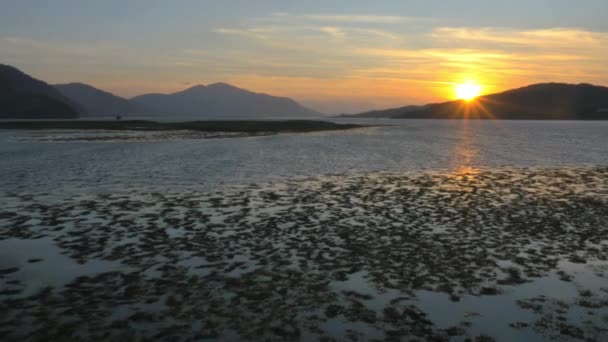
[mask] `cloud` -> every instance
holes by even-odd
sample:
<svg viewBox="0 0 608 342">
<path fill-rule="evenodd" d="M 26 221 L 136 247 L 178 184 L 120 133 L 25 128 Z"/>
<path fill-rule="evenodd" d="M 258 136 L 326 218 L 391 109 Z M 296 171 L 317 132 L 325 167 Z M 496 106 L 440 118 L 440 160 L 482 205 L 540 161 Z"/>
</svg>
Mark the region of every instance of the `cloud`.
<svg viewBox="0 0 608 342">
<path fill-rule="evenodd" d="M 298 25 L 286 25 L 281 27 L 275 26 L 252 26 L 244 28 L 225 28 L 223 27 L 214 29 L 213 32 L 220 34 L 239 36 L 262 40 L 275 39 L 279 39 L 283 37 L 298 35 L 309 35 L 319 34 L 328 35 L 334 38 L 350 38 L 354 39 L 368 37 L 395 40 L 400 39 L 400 35 L 392 32 L 380 29 L 364 28 L 352 27 L 334 26 Z"/>
<path fill-rule="evenodd" d="M 340 14 L 308 14 L 299 16 L 301 18 L 313 21 L 343 23 L 356 23 L 379 24 L 395 24 L 412 22 L 427 21 L 432 19 L 426 18 L 399 16 L 377 15 L 356 15 L 352 14 L 348 15 Z M 284 13 L 279 16 L 285 17 L 289 15 Z"/>
<path fill-rule="evenodd" d="M 338 27 L 327 26 L 319 28 L 320 31 L 325 33 L 329 35 L 334 38 L 344 38 L 345 36 L 345 32 L 342 28 Z"/>
<path fill-rule="evenodd" d="M 516 45 L 537 47 L 563 47 L 567 48 L 580 47 L 587 48 L 596 45 L 608 43 L 608 34 L 603 32 L 595 32 L 572 28 L 551 28 L 532 30 L 521 30 L 502 28 L 478 28 L 456 27 L 441 27 L 433 30 L 430 36 L 434 39 L 445 42 L 450 41 L 473 42 L 508 45 Z"/>
<path fill-rule="evenodd" d="M 226 35 L 233 35 L 242 36 L 259 39 L 268 39 L 270 34 L 276 33 L 279 29 L 275 27 L 251 27 L 247 28 L 215 28 L 213 32 Z"/>
<path fill-rule="evenodd" d="M 408 49 L 399 49 L 377 48 L 354 48 L 352 51 L 353 53 L 358 54 L 372 56 L 376 57 L 393 58 L 412 58 L 423 57 L 424 55 L 420 50 Z"/>
<path fill-rule="evenodd" d="M 383 38 L 386 38 L 392 40 L 396 40 L 401 38 L 401 35 L 396 33 L 390 32 L 385 30 L 377 29 L 371 29 L 353 28 L 352 30 L 356 32 L 372 35 Z"/>
</svg>

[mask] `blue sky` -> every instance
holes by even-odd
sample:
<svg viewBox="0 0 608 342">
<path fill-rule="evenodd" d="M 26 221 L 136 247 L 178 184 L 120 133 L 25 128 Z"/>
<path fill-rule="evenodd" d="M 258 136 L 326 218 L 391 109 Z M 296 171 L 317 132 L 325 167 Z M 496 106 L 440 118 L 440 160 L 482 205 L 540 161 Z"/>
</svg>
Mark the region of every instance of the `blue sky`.
<svg viewBox="0 0 608 342">
<path fill-rule="evenodd" d="M 88 83 L 123 96 L 132 96 L 147 92 L 173 92 L 198 83 L 227 82 L 252 90 L 291 97 L 317 109 L 329 112 L 353 111 L 449 99 L 455 83 L 471 80 L 483 84 L 485 92 L 492 92 L 536 82 L 554 81 L 608 84 L 608 19 L 608 0 L 554 1 L 292 1 L 164 1 L 152 1 L 0 0 L 0 62 L 16 66 L 28 73 L 52 83 L 78 81 Z"/>
</svg>

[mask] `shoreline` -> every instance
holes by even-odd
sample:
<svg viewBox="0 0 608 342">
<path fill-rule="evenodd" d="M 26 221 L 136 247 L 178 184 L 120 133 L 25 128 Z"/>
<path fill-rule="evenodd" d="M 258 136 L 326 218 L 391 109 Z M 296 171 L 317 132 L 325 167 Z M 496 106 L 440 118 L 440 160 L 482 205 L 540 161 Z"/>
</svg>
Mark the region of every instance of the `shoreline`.
<svg viewBox="0 0 608 342">
<path fill-rule="evenodd" d="M 177 122 L 161 122 L 141 120 L 132 120 L 128 121 L 24 121 L 0 122 L 0 130 L 30 131 L 31 135 L 18 140 L 23 142 L 145 142 L 212 139 L 258 137 L 294 133 L 292 134 L 334 131 L 341 131 L 370 127 L 370 125 L 350 124 L 344 124 L 322 121 L 300 120 L 272 121 L 199 121 Z"/>
<path fill-rule="evenodd" d="M 38 121 L 0 121 L 0 129 L 11 130 L 35 130 L 58 129 L 91 130 L 134 131 L 189 131 L 212 132 L 265 133 L 300 132 L 308 132 L 336 130 L 370 127 L 366 125 L 352 124 L 340 124 L 326 121 L 308 120 L 290 120 L 272 121 L 250 120 L 222 120 L 171 122 L 162 122 L 143 120 L 105 121 L 81 121 L 75 120 L 47 121 L 42 120 Z"/>
</svg>

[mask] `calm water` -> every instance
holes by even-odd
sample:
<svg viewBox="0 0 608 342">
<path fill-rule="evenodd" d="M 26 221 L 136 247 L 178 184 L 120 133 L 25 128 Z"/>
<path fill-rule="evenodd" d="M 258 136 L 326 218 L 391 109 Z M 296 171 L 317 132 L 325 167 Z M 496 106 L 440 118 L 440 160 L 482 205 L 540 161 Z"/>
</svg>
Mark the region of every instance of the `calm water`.
<svg viewBox="0 0 608 342">
<path fill-rule="evenodd" d="M 250 138 L 143 142 L 32 142 L 32 132 L 0 131 L 0 188 L 9 191 L 24 190 L 36 192 L 111 191 L 128 187 L 154 189 L 185 187 L 209 190 L 227 185 L 275 180 L 286 177 L 385 170 L 392 171 L 429 169 L 434 170 L 514 166 L 608 165 L 608 122 L 471 121 L 397 120 L 373 120 L 367 122 L 392 126 L 347 131 L 283 135 Z"/>
</svg>

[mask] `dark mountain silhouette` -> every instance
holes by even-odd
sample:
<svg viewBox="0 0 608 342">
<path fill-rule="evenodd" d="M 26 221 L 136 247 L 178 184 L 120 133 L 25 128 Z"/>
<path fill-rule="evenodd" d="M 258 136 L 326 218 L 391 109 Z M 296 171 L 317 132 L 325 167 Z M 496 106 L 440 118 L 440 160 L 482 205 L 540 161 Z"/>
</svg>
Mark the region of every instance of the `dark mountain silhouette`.
<svg viewBox="0 0 608 342">
<path fill-rule="evenodd" d="M 374 110 L 358 114 L 342 114 L 338 117 L 351 118 L 387 118 L 405 113 L 419 110 L 423 108 L 423 106 L 411 105 L 406 106 L 392 109 L 380 110 Z"/>
<path fill-rule="evenodd" d="M 110 93 L 82 83 L 70 83 L 68 84 L 60 84 L 54 85 L 64 96 L 83 107 L 86 111 L 88 116 L 94 117 L 99 116 L 132 115 L 144 115 L 155 114 L 150 110 L 146 109 L 144 106 L 133 103 L 128 100 Z"/>
<path fill-rule="evenodd" d="M 595 120 L 608 119 L 608 87 L 597 86 L 586 84 L 543 83 L 480 97 L 470 102 L 460 100 L 426 105 L 418 108 L 402 110 L 392 109 L 375 112 L 376 117 L 404 118 L 456 119 L 460 118 L 489 119 L 578 120 Z M 369 113 L 363 113 L 359 116 L 365 117 Z"/>
<path fill-rule="evenodd" d="M 53 87 L 42 81 L 36 79 L 11 66 L 0 64 L 0 118 L 17 118 L 21 119 L 50 118 L 76 118 L 84 111 L 65 97 Z"/>
<path fill-rule="evenodd" d="M 251 92 L 225 83 L 216 83 L 208 86 L 200 85 L 172 94 L 148 94 L 135 97 L 130 100 L 134 103 L 148 107 L 162 114 L 173 115 L 183 115 L 203 117 L 244 117 L 259 118 L 282 117 L 303 117 L 320 115 L 319 113 L 302 106 L 292 99 L 283 97 L 277 97 L 265 94 Z"/>
</svg>

